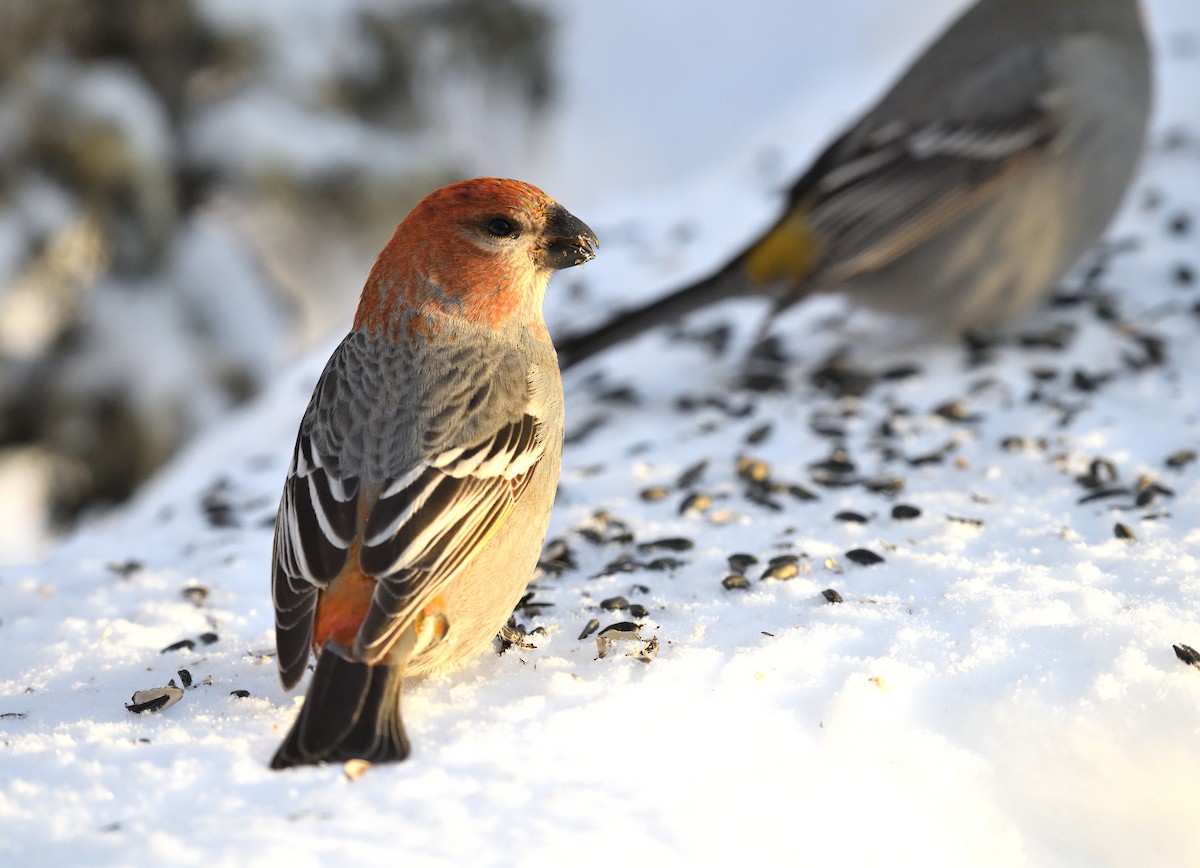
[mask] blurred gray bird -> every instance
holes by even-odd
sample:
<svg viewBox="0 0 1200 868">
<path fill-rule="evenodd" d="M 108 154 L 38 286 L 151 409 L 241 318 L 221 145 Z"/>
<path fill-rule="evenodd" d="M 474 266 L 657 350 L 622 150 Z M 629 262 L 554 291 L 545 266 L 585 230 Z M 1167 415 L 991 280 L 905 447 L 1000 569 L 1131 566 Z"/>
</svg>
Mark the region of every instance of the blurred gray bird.
<svg viewBox="0 0 1200 868">
<path fill-rule="evenodd" d="M 1106 228 L 1131 182 L 1144 142 L 1152 90 L 1149 51 L 1138 0 L 978 0 L 915 61 L 872 110 L 834 141 L 789 191 L 784 212 L 766 232 L 714 274 L 639 309 L 625 312 L 597 330 L 556 341 L 564 369 L 659 324 L 672 323 L 695 309 L 732 297 L 763 296 L 773 299 L 772 317 L 813 292 L 838 291 L 867 306 L 920 318 L 930 331 L 962 331 L 1011 321 L 1054 284 Z"/>
</svg>

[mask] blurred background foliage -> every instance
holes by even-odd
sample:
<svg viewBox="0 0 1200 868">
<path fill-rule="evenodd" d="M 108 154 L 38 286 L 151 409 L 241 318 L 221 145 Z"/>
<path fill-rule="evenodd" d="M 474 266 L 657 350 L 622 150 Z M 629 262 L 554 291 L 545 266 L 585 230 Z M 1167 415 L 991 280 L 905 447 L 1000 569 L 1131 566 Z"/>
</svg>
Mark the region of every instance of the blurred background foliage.
<svg viewBox="0 0 1200 868">
<path fill-rule="evenodd" d="M 280 364 L 344 326 L 371 260 L 396 223 L 420 195 L 447 181 L 477 173 L 492 149 L 522 149 L 553 97 L 551 21 L 542 9 L 516 0 L 460 0 L 419 2 L 274 0 L 3 0 L 0 11 L 0 244 L 0 562 L 36 557 L 40 545 L 86 512 L 119 502 L 209 420 L 257 393 Z M 479 135 L 483 112 L 490 117 L 486 142 Z"/>
</svg>

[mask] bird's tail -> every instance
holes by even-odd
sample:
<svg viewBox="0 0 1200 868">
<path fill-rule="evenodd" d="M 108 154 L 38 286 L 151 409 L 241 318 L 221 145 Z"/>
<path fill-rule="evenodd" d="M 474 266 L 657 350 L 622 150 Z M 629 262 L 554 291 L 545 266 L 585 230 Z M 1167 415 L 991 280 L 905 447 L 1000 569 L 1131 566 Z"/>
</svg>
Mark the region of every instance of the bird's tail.
<svg viewBox="0 0 1200 868">
<path fill-rule="evenodd" d="M 299 765 L 340 762 L 355 759 L 378 763 L 403 761 L 409 754 L 410 748 L 402 723 L 400 706 L 403 665 L 382 663 L 370 665 L 349 659 L 344 649 L 331 641 L 320 655 L 314 675 L 299 715 L 271 762 L 271 769 L 281 769 Z"/>
<path fill-rule="evenodd" d="M 698 309 L 726 299 L 750 296 L 765 296 L 775 299 L 773 314 L 797 301 L 814 288 L 807 284 L 815 269 L 821 253 L 821 246 L 807 220 L 806 207 L 798 205 L 789 210 L 775 225 L 715 273 L 640 308 L 618 314 L 614 319 L 593 331 L 556 341 L 561 369 L 566 369 L 593 355 L 657 326 L 673 322 Z"/>
</svg>

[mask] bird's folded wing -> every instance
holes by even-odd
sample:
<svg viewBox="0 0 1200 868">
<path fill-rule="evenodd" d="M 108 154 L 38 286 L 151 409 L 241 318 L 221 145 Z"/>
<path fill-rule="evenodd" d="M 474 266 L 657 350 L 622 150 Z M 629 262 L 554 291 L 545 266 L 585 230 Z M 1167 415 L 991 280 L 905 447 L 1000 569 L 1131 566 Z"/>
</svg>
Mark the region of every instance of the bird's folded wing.
<svg viewBox="0 0 1200 868">
<path fill-rule="evenodd" d="M 303 427 L 296 443 L 275 525 L 272 593 L 275 613 L 278 665 L 284 687 L 290 688 L 301 678 L 309 656 L 317 592 L 335 579 L 346 565 L 348 554 L 356 536 L 359 481 L 353 478 L 340 478 L 328 470 Z"/>
<path fill-rule="evenodd" d="M 371 607 L 359 631 L 353 652 L 370 663 L 384 655 L 414 615 L 468 564 L 506 520 L 525 490 L 544 449 L 541 426 L 536 417 L 527 413 L 472 446 L 448 448 L 385 485 L 365 524 L 359 558 L 363 572 L 378 578 Z"/>
<path fill-rule="evenodd" d="M 945 118 L 920 122 L 871 115 L 832 145 L 791 191 L 792 209 L 800 209 L 823 246 L 822 266 L 828 279 L 839 282 L 888 264 L 999 192 L 1054 145 L 1063 125 L 1055 106 L 1057 98 L 1039 46 L 1024 46 L 980 67 L 956 83 L 955 101 L 971 109 L 948 112 Z"/>
</svg>

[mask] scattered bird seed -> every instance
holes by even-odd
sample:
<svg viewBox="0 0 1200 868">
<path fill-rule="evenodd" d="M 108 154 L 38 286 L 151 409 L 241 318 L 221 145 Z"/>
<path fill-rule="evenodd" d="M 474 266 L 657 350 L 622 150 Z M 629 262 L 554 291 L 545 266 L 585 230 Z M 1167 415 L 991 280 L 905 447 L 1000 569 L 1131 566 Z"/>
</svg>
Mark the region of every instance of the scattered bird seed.
<svg viewBox="0 0 1200 868">
<path fill-rule="evenodd" d="M 607 544 L 626 544 L 633 541 L 633 535 L 629 526 L 624 522 L 614 517 L 605 510 L 597 510 L 587 519 L 572 529 L 585 539 L 596 545 Z"/>
<path fill-rule="evenodd" d="M 841 449 L 836 449 L 829 458 L 809 464 L 810 470 L 822 472 L 834 475 L 848 475 L 856 472 L 856 465 L 847 457 L 847 453 Z"/>
<path fill-rule="evenodd" d="M 209 588 L 199 585 L 190 585 L 182 589 L 182 597 L 197 606 L 201 606 L 207 599 L 210 594 Z"/>
<path fill-rule="evenodd" d="M 681 504 L 679 510 L 680 515 L 692 513 L 702 513 L 708 510 L 712 505 L 712 499 L 709 495 L 698 492 L 688 495 Z"/>
<path fill-rule="evenodd" d="M 201 643 L 205 645 L 210 645 L 216 643 L 219 639 L 218 634 L 214 632 L 205 632 L 198 637 Z"/>
<path fill-rule="evenodd" d="M 566 571 L 577 568 L 578 564 L 576 557 L 564 538 L 556 538 L 546 543 L 538 566 L 546 575 L 558 576 Z"/>
<path fill-rule="evenodd" d="M 545 609 L 552 608 L 554 603 L 534 601 L 536 590 L 529 590 L 521 599 L 513 610 L 527 616 L 531 616 L 539 614 Z"/>
<path fill-rule="evenodd" d="M 166 709 L 178 702 L 183 696 L 183 690 L 177 687 L 159 687 L 135 692 L 131 698 L 131 702 L 124 706 L 130 711 L 138 714 Z"/>
<path fill-rule="evenodd" d="M 657 637 L 651 637 L 651 639 L 642 646 L 634 650 L 632 656 L 641 661 L 647 663 L 659 653 L 660 647 Z"/>
<path fill-rule="evenodd" d="M 639 569 L 641 565 L 626 554 L 622 554 L 616 559 L 610 562 L 598 573 L 592 578 L 599 578 L 622 573 L 633 572 Z"/>
<path fill-rule="evenodd" d="M 634 603 L 628 606 L 629 615 L 635 618 L 642 619 L 647 617 L 649 613 L 648 608 L 643 605 Z"/>
<path fill-rule="evenodd" d="M 695 544 L 693 540 L 687 538 L 677 537 L 672 538 L 664 538 L 653 541 L 642 543 L 637 546 L 638 551 L 645 552 L 650 552 L 662 549 L 679 552 L 686 551 L 694 548 Z"/>
<path fill-rule="evenodd" d="M 622 404 L 630 406 L 636 406 L 639 402 L 639 398 L 635 389 L 628 385 L 620 385 L 596 394 L 596 398 L 601 401 Z"/>
<path fill-rule="evenodd" d="M 772 431 L 772 424 L 768 422 L 757 427 L 748 433 L 745 438 L 745 442 L 749 445 L 758 445 L 767 439 Z"/>
<path fill-rule="evenodd" d="M 1128 525 L 1117 522 L 1114 527 L 1114 534 L 1116 538 L 1131 541 L 1136 541 L 1136 536 L 1133 530 Z"/>
<path fill-rule="evenodd" d="M 858 548 L 850 550 L 845 553 L 845 557 L 849 560 L 857 564 L 867 566 L 877 564 L 884 561 L 883 557 L 867 549 Z"/>
<path fill-rule="evenodd" d="M 580 641 L 584 640 L 594 633 L 599 627 L 599 619 L 593 618 L 588 621 L 583 630 L 578 637 Z"/>
<path fill-rule="evenodd" d="M 866 490 L 876 493 L 883 494 L 894 494 L 903 490 L 905 483 L 903 478 L 899 477 L 880 477 L 873 479 L 864 481 L 863 485 Z"/>
<path fill-rule="evenodd" d="M 823 597 L 830 603 L 840 603 L 844 602 L 843 598 L 838 591 L 831 588 L 829 588 L 822 591 Z"/>
<path fill-rule="evenodd" d="M 239 699 L 244 698 L 249 698 L 251 694 L 248 690 L 242 689 L 237 689 L 232 691 L 231 691 L 229 695 Z"/>
<path fill-rule="evenodd" d="M 823 563 L 824 568 L 828 571 L 836 573 L 841 573 L 844 571 L 839 561 L 835 558 L 831 557 L 826 557 Z"/>
<path fill-rule="evenodd" d="M 612 624 L 597 633 L 596 638 L 598 656 L 602 658 L 606 656 L 618 642 L 636 642 L 640 644 L 630 655 L 646 661 L 651 657 L 657 654 L 659 649 L 657 638 L 653 638 L 648 641 L 642 639 L 640 635 L 640 627 L 636 623 L 627 621 Z"/>
<path fill-rule="evenodd" d="M 842 522 L 866 524 L 869 520 L 868 517 L 860 513 L 852 511 L 842 511 L 835 514 L 834 520 Z"/>
<path fill-rule="evenodd" d="M 698 483 L 702 477 L 707 468 L 709 463 L 706 458 L 688 468 L 680 474 L 676 481 L 676 488 L 688 488 Z"/>
<path fill-rule="evenodd" d="M 1110 372 L 1090 373 L 1086 372 L 1081 369 L 1076 369 L 1072 375 L 1072 385 L 1076 390 L 1084 392 L 1093 392 L 1097 391 L 1108 382 L 1115 378 L 1115 374 Z"/>
<path fill-rule="evenodd" d="M 949 421 L 960 422 L 965 422 L 976 421 L 981 417 L 969 413 L 965 405 L 961 401 L 955 400 L 943 404 L 932 410 L 933 414 Z"/>
<path fill-rule="evenodd" d="M 1118 471 L 1115 463 L 1108 459 L 1102 458 L 1096 458 L 1090 462 L 1087 474 L 1077 477 L 1076 481 L 1081 485 L 1088 488 L 1097 488 L 1116 480 L 1118 476 Z"/>
<path fill-rule="evenodd" d="M 630 604 L 627 598 L 623 596 L 616 596 L 601 601 L 600 606 L 603 610 L 610 611 L 615 611 L 628 609 Z"/>
<path fill-rule="evenodd" d="M 727 590 L 744 590 L 749 589 L 750 585 L 749 581 L 744 575 L 734 574 L 725 577 L 722 581 L 722 586 Z"/>
<path fill-rule="evenodd" d="M 1168 467 L 1174 469 L 1180 469 L 1197 460 L 1197 453 L 1195 449 L 1185 448 L 1172 453 L 1165 462 Z"/>
<path fill-rule="evenodd" d="M 795 577 L 801 572 L 798 563 L 794 562 L 783 562 L 768 567 L 761 577 L 761 581 L 770 579 L 779 580 L 789 580 Z"/>
<path fill-rule="evenodd" d="M 739 456 L 736 462 L 736 473 L 739 478 L 754 483 L 765 483 L 770 475 L 770 466 L 764 461 L 747 456 Z"/>
<path fill-rule="evenodd" d="M 369 761 L 361 759 L 349 759 L 343 765 L 343 773 L 346 778 L 351 781 L 355 781 L 362 777 L 370 768 L 371 764 Z"/>
<path fill-rule="evenodd" d="M 1190 646 L 1185 644 L 1178 644 L 1172 646 L 1178 659 L 1187 664 L 1195 667 L 1200 668 L 1200 653 Z"/>
<path fill-rule="evenodd" d="M 880 379 L 886 381 L 897 381 L 908 379 L 921 373 L 921 369 L 918 365 L 910 363 L 903 363 L 884 370 L 880 375 Z"/>
<path fill-rule="evenodd" d="M 122 578 L 127 578 L 144 569 L 144 564 L 140 561 L 133 559 L 120 562 L 112 562 L 107 565 L 108 569 L 117 575 Z"/>
<path fill-rule="evenodd" d="M 663 500 L 668 496 L 670 491 L 667 487 L 661 486 L 656 486 L 644 489 L 640 492 L 639 496 L 643 501 L 650 502 L 657 502 Z"/>
<path fill-rule="evenodd" d="M 950 522 L 978 528 L 984 526 L 985 522 L 983 519 L 972 518 L 950 514 L 947 514 L 946 517 Z"/>
<path fill-rule="evenodd" d="M 741 553 L 736 553 L 728 556 L 727 561 L 731 570 L 740 574 L 745 572 L 748 567 L 758 563 L 758 558 L 751 554 Z"/>
<path fill-rule="evenodd" d="M 210 486 L 201 499 L 201 508 L 209 525 L 215 528 L 233 528 L 238 526 L 238 522 L 234 507 L 229 495 L 230 484 L 228 480 L 219 476 Z"/>
<path fill-rule="evenodd" d="M 167 646 L 160 650 L 160 654 L 180 650 L 186 650 L 190 651 L 194 649 L 196 644 L 194 640 L 190 639 L 183 639 Z"/>
<path fill-rule="evenodd" d="M 755 504 L 769 509 L 776 512 L 783 512 L 783 505 L 769 496 L 766 489 L 756 485 L 748 487 L 745 493 L 746 499 Z"/>
<path fill-rule="evenodd" d="M 177 674 L 184 689 L 190 688 L 192 686 L 193 680 L 191 673 L 186 669 L 179 669 Z"/>
<path fill-rule="evenodd" d="M 1097 489 L 1082 497 L 1077 502 L 1080 504 L 1086 504 L 1094 501 L 1116 497 L 1124 497 L 1131 494 L 1130 489 L 1123 487 L 1106 487 Z"/>
<path fill-rule="evenodd" d="M 911 520 L 917 518 L 921 515 L 921 510 L 914 506 L 907 504 L 897 504 L 892 508 L 891 513 L 892 518 L 896 520 Z"/>
<path fill-rule="evenodd" d="M 502 655 L 512 647 L 516 647 L 526 650 L 536 648 L 539 644 L 531 637 L 541 637 L 545 635 L 545 630 L 541 626 L 529 631 L 525 626 L 517 622 L 515 616 L 511 616 L 498 632 L 499 644 L 498 653 Z"/>
<path fill-rule="evenodd" d="M 687 562 L 678 558 L 666 557 L 660 557 L 644 563 L 642 566 L 646 569 L 654 571 L 672 571 L 684 566 Z"/>
<path fill-rule="evenodd" d="M 800 485 L 796 484 L 787 484 L 786 489 L 787 493 L 796 499 L 802 501 L 811 501 L 819 499 L 816 494 Z"/>
</svg>

